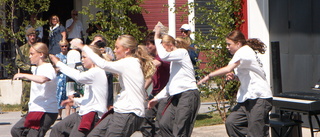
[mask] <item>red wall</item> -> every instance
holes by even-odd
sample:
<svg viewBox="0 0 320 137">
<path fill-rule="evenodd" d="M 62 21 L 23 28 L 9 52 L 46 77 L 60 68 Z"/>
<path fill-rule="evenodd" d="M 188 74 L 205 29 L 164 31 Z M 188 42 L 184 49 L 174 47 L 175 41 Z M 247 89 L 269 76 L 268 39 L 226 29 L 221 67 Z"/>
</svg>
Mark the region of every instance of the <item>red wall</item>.
<svg viewBox="0 0 320 137">
<path fill-rule="evenodd" d="M 148 13 L 143 12 L 142 14 L 143 18 L 144 23 L 145 22 L 148 31 L 149 30 L 153 30 L 155 25 L 159 22 L 157 21 L 163 22 L 161 23 L 168 27 L 168 8 L 163 5 L 166 5 L 168 1 L 166 0 L 146 0 L 143 2 L 145 3 L 141 5 Z M 138 21 L 141 22 L 141 21 L 142 20 Z"/>
<path fill-rule="evenodd" d="M 248 13 L 247 8 L 247 0 L 242 0 L 242 13 L 243 17 L 242 15 L 242 20 L 244 20 L 244 21 L 240 28 L 241 32 L 246 36 L 247 39 L 248 37 L 248 18 L 247 11 Z"/>
<path fill-rule="evenodd" d="M 167 0 L 161 1 L 163 0 L 145 0 L 143 5 L 142 3 L 141 6 L 142 7 L 149 13 L 142 12 L 142 18 L 138 19 L 135 19 L 137 20 L 133 22 L 136 22 L 141 25 L 145 25 L 147 28 L 147 30 L 153 30 L 155 25 L 160 21 L 163 24 L 168 27 L 168 8 L 167 6 L 168 2 Z M 177 36 L 181 36 L 180 32 L 180 28 L 182 24 L 184 24 L 188 23 L 188 16 L 185 16 L 183 20 L 181 20 L 181 18 L 183 15 L 187 15 L 187 12 L 185 12 L 177 10 L 179 8 L 176 8 L 177 12 L 176 13 L 176 34 Z M 187 3 L 187 0 L 176 0 L 176 7 L 180 7 L 183 5 Z M 185 9 L 188 7 L 184 8 Z"/>
</svg>

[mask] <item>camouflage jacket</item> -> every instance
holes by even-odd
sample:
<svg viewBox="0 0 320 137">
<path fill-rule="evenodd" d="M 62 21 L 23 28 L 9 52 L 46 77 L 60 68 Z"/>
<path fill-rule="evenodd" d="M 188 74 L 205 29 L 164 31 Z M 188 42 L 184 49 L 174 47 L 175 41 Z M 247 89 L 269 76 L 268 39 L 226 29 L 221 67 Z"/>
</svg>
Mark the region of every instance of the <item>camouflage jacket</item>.
<svg viewBox="0 0 320 137">
<path fill-rule="evenodd" d="M 21 73 L 31 73 L 31 69 L 30 69 L 31 67 L 29 57 L 29 50 L 31 46 L 31 44 L 30 46 L 27 42 L 27 44 L 25 44 L 19 48 L 21 52 L 23 57 L 21 57 L 19 52 L 17 52 L 16 58 L 15 62 L 17 67 L 19 68 Z"/>
</svg>

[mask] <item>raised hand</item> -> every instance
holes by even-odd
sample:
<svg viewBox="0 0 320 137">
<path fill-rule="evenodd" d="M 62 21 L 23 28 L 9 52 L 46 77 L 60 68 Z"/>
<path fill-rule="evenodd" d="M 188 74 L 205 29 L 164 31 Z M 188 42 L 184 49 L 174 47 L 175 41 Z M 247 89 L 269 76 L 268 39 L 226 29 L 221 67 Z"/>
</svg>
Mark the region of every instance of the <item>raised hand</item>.
<svg viewBox="0 0 320 137">
<path fill-rule="evenodd" d="M 81 39 L 77 38 L 73 39 L 70 41 L 71 47 L 74 46 L 80 48 L 78 49 L 82 49 L 84 47 L 83 42 Z"/>
<path fill-rule="evenodd" d="M 57 62 L 61 60 L 55 56 L 56 55 L 50 54 L 49 57 L 51 61 L 55 66 Z"/>
</svg>

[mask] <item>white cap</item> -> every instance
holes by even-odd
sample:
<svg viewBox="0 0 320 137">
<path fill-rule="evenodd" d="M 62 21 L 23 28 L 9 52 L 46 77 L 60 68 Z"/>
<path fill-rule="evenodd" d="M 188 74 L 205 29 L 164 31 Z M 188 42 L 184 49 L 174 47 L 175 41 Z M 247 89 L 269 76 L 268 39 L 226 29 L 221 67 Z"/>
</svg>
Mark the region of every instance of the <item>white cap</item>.
<svg viewBox="0 0 320 137">
<path fill-rule="evenodd" d="M 191 31 L 191 27 L 187 24 L 183 24 L 180 29 L 181 31 L 181 29 L 189 31 Z"/>
</svg>

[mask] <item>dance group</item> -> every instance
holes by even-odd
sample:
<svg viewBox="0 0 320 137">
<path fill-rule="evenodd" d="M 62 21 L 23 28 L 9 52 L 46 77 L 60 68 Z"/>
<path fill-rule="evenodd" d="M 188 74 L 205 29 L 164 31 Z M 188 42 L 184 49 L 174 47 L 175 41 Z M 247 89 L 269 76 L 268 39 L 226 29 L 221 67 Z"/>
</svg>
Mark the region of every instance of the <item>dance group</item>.
<svg viewBox="0 0 320 137">
<path fill-rule="evenodd" d="M 265 45 L 257 39 L 246 39 L 240 31 L 235 30 L 226 36 L 227 49 L 234 55 L 228 65 L 209 74 L 196 82 L 194 67 L 188 51 L 190 43 L 183 39 L 161 34 L 161 25 L 156 25 L 155 30 L 146 37 L 145 45 L 139 45 L 138 41 L 131 35 L 121 35 L 116 39 L 114 51 L 116 59 L 112 61 L 102 54 L 98 44 L 85 45 L 81 39 L 76 38 L 70 41 L 71 47 L 81 49 L 81 61 L 85 70 L 81 71 L 69 66 L 56 56 L 51 54 L 46 44 L 39 42 L 32 45 L 29 51 L 30 63 L 35 65 L 31 67 L 32 74 L 20 73 L 15 74 L 13 79 L 26 79 L 31 81 L 29 109 L 28 114 L 20 119 L 11 129 L 11 136 L 16 137 L 24 136 L 37 137 L 43 137 L 55 122 L 58 116 L 58 102 L 56 97 L 57 77 L 57 71 L 67 76 L 77 82 L 83 84 L 83 96 L 76 98 L 72 96 L 61 102 L 62 106 L 69 104 L 80 106 L 78 112 L 70 115 L 55 124 L 51 130 L 50 137 L 62 137 L 66 136 L 77 137 L 87 136 L 92 137 L 98 136 L 109 137 L 130 137 L 135 131 L 140 130 L 144 136 L 181 137 L 190 137 L 200 105 L 200 94 L 197 86 L 207 81 L 212 77 L 226 74 L 226 80 L 238 79 L 241 83 L 237 96 L 238 103 L 227 118 L 226 127 L 228 135 L 234 137 L 261 137 L 268 136 L 268 114 L 272 107 L 272 94 L 260 61 L 256 53 L 265 53 Z M 110 95 L 107 90 L 109 86 L 106 71 L 117 75 L 121 90 L 112 106 L 109 101 Z M 149 96 L 146 90 L 151 83 L 153 88 Z M 51 62 L 47 61 L 49 57 Z"/>
</svg>

